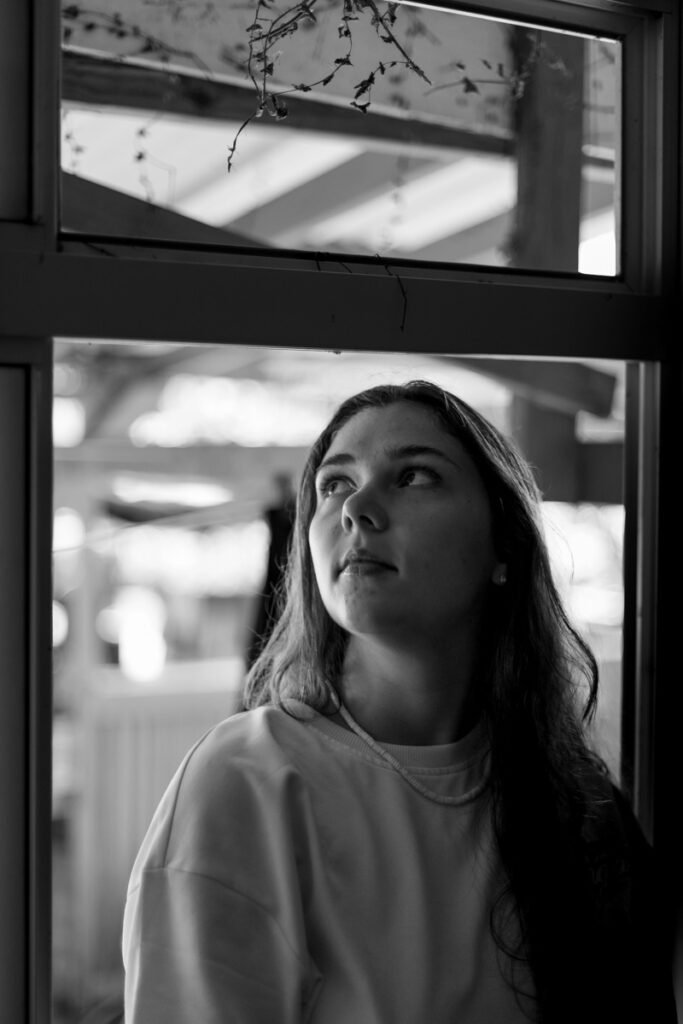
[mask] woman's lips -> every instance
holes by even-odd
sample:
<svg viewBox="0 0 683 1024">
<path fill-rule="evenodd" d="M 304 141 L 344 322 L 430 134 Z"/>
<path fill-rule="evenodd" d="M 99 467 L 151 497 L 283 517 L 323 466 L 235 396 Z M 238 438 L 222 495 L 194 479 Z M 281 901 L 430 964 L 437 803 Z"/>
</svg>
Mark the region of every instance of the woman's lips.
<svg viewBox="0 0 683 1024">
<path fill-rule="evenodd" d="M 381 559 L 369 553 L 353 551 L 347 554 L 343 559 L 340 565 L 339 575 L 355 575 L 359 576 L 372 575 L 388 571 L 396 571 L 395 567 L 385 562 Z"/>
<path fill-rule="evenodd" d="M 373 575 L 388 571 L 392 571 L 392 567 L 380 562 L 371 560 L 350 561 L 342 570 L 341 575 L 355 575 L 360 576 Z"/>
</svg>

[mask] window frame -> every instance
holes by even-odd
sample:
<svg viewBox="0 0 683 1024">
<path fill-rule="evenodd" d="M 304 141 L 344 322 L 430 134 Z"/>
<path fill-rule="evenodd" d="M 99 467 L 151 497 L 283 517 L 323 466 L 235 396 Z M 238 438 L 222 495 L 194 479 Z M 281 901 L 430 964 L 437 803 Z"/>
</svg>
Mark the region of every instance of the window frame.
<svg viewBox="0 0 683 1024">
<path fill-rule="evenodd" d="M 372 260 L 341 261 L 271 253 L 224 253 L 207 247 L 98 244 L 97 240 L 65 240 L 59 232 L 59 10 L 52 0 L 7 0 L 0 12 L 0 81 L 11 100 L 0 105 L 0 123 L 12 161 L 3 166 L 3 199 L 11 208 L 0 223 L 0 373 L 21 370 L 25 400 L 17 403 L 0 444 L 17 493 L 0 501 L 0 531 L 18 520 L 11 500 L 23 501 L 24 530 L 6 562 L 4 608 L 15 598 L 18 616 L 0 626 L 0 646 L 9 680 L 1 699 L 5 723 L 1 773 L 23 791 L 24 802 L 9 797 L 1 863 L 0 908 L 17 954 L 0 974 L 0 1012 L 9 1019 L 44 1024 L 51 1020 L 50 977 L 51 673 L 51 337 L 171 340 L 222 343 L 237 335 L 242 344 L 432 352 L 466 355 L 623 359 L 631 363 L 626 437 L 625 680 L 629 695 L 623 742 L 633 755 L 632 799 L 647 833 L 673 865 L 678 855 L 673 795 L 676 791 L 675 720 L 680 721 L 681 698 L 667 682 L 664 667 L 675 654 L 676 619 L 667 598 L 682 576 L 673 499 L 681 429 L 680 281 L 681 215 L 679 170 L 681 17 L 676 0 L 496 0 L 472 0 L 458 9 L 620 36 L 624 46 L 624 110 L 623 274 L 617 280 L 391 262 L 391 272 Z M 403 328 L 403 298 L 397 275 L 409 299 Z M 453 338 L 442 325 L 454 325 Z"/>
</svg>

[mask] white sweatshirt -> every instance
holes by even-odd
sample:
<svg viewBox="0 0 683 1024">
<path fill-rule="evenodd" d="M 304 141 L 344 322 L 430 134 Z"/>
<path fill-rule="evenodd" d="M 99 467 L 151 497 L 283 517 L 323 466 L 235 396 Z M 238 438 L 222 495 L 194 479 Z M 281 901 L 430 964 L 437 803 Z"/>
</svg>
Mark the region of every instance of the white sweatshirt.
<svg viewBox="0 0 683 1024">
<path fill-rule="evenodd" d="M 528 1022 L 501 973 L 498 953 L 488 929 L 497 876 L 482 788 L 489 758 L 479 728 L 455 744 L 423 747 L 384 746 L 430 790 L 465 798 L 458 806 L 438 804 L 415 791 L 359 737 L 301 704 L 296 706 L 297 719 L 280 708 L 267 707 L 235 715 L 210 730 L 185 757 L 157 809 L 131 874 L 123 925 L 126 1024 L 519 1024 Z M 521 980 L 527 992 L 533 988 L 527 975 Z"/>
</svg>

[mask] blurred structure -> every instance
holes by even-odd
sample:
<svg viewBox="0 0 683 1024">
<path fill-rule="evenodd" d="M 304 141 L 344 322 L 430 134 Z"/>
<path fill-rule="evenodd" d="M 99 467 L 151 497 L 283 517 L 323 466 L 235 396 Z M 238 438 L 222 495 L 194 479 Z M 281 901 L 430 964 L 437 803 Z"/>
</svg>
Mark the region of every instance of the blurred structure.
<svg viewBox="0 0 683 1024">
<path fill-rule="evenodd" d="M 296 506 L 296 497 L 291 478 L 285 474 L 276 476 L 275 483 L 279 499 L 276 504 L 267 508 L 264 513 L 269 531 L 269 541 L 266 573 L 263 588 L 257 601 L 255 621 L 252 630 L 253 635 L 248 647 L 245 667 L 249 669 L 260 652 L 271 631 L 277 616 L 279 597 L 288 555 Z"/>
</svg>

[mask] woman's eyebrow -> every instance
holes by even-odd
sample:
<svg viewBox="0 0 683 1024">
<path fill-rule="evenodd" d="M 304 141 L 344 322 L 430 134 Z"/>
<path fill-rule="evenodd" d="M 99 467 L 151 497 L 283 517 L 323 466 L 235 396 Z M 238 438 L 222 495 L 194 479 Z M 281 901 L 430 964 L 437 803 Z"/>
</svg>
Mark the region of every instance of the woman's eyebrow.
<svg viewBox="0 0 683 1024">
<path fill-rule="evenodd" d="M 316 474 L 326 467 L 330 466 L 347 465 L 356 461 L 355 457 L 351 454 L 347 453 L 338 453 L 333 455 L 325 457 L 317 467 Z"/>
<path fill-rule="evenodd" d="M 391 458 L 399 459 L 404 457 L 429 455 L 438 457 L 447 461 L 453 465 L 459 468 L 459 464 L 454 459 L 441 449 L 433 446 L 421 444 L 411 444 L 402 446 L 392 447 L 387 449 L 387 455 Z"/>
<path fill-rule="evenodd" d="M 389 459 L 398 460 L 402 458 L 418 456 L 434 456 L 447 461 L 455 467 L 460 468 L 459 464 L 442 450 L 433 446 L 421 444 L 410 444 L 399 446 L 392 446 L 385 449 L 385 454 Z M 349 465 L 357 461 L 356 456 L 350 453 L 340 452 L 329 456 L 323 459 L 318 467 L 318 472 L 329 466 Z"/>
</svg>

